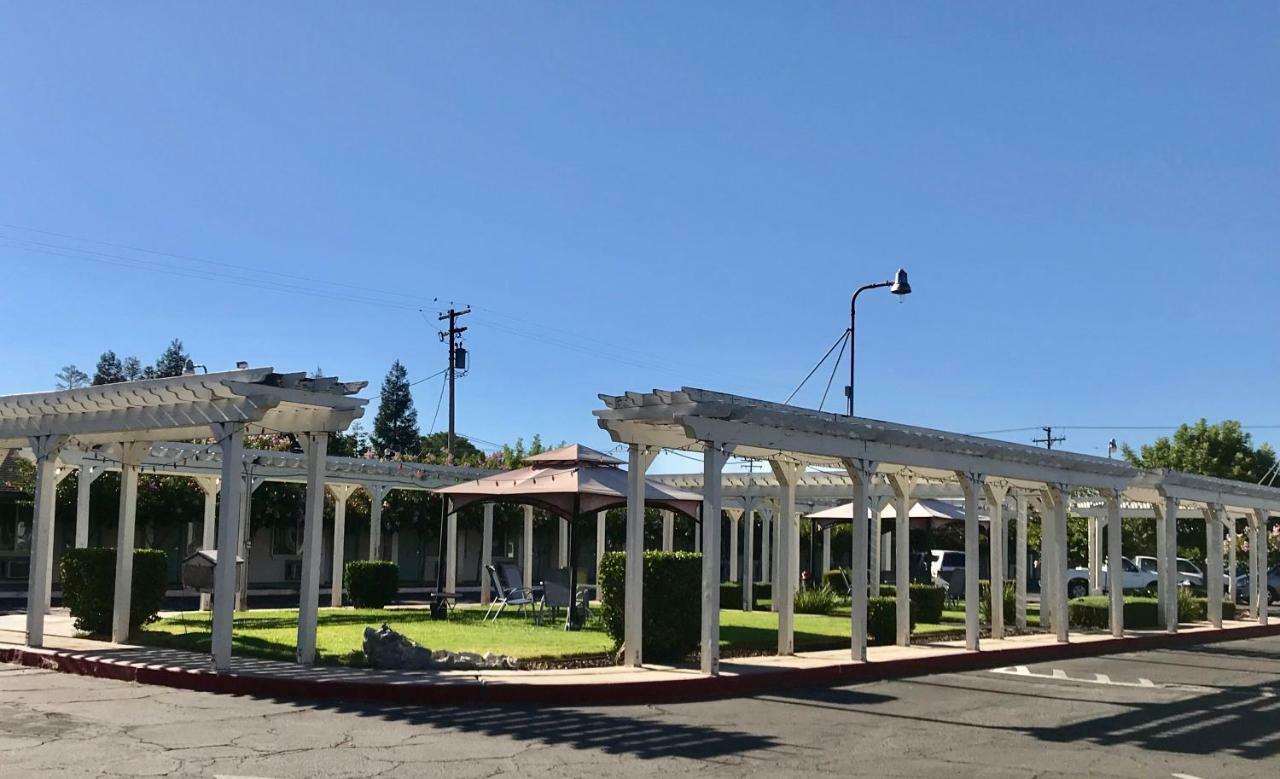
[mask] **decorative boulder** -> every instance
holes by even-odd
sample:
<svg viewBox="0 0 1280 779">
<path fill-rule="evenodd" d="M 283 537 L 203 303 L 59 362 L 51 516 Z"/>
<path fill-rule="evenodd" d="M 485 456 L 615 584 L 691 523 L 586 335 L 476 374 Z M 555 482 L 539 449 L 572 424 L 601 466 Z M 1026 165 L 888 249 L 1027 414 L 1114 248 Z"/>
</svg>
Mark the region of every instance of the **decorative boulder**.
<svg viewBox="0 0 1280 779">
<path fill-rule="evenodd" d="M 368 662 L 376 668 L 407 670 L 419 670 L 435 667 L 432 650 L 420 645 L 394 630 L 384 623 L 380 629 L 366 627 L 364 631 L 363 650 Z"/>
<path fill-rule="evenodd" d="M 519 661 L 514 657 L 499 655 L 489 652 L 484 655 L 469 652 L 431 651 L 394 630 L 384 623 L 380 629 L 366 627 L 364 631 L 363 650 L 368 663 L 377 668 L 396 670 L 415 670 L 436 669 L 459 670 L 519 670 Z"/>
</svg>

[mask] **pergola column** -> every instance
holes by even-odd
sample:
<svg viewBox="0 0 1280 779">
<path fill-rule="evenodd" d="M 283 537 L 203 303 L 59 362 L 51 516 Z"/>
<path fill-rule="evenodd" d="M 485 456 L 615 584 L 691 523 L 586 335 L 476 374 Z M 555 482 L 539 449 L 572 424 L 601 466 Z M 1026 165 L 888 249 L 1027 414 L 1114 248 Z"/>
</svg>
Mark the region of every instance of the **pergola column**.
<svg viewBox="0 0 1280 779">
<path fill-rule="evenodd" d="M 54 546 L 57 540 L 56 523 L 56 508 L 54 524 L 50 531 L 51 541 L 51 550 L 46 563 L 45 572 L 46 583 L 44 607 L 47 613 L 51 607 L 51 603 L 54 560 Z M 55 469 L 55 496 L 57 486 L 71 474 L 72 468 L 60 463 Z"/>
<path fill-rule="evenodd" d="M 488 605 L 491 600 L 490 584 L 488 572 L 488 568 L 493 562 L 492 557 L 494 510 L 494 504 L 486 501 L 483 505 L 481 562 L 480 579 L 480 597 L 482 605 Z"/>
<path fill-rule="evenodd" d="M 243 455 L 243 423 L 213 423 L 211 428 L 220 448 L 222 465 L 221 484 L 222 489 L 217 527 L 217 561 L 215 565 L 211 646 L 213 668 L 220 672 L 230 670 L 233 619 L 236 583 L 236 562 L 242 505 L 241 492 L 244 486 L 241 472 Z"/>
<path fill-rule="evenodd" d="M 1052 555 L 1042 563 L 1042 570 L 1047 564 L 1051 572 L 1052 589 L 1051 596 L 1053 616 L 1053 629 L 1059 642 L 1066 643 L 1069 639 L 1069 624 L 1067 605 L 1067 589 L 1063 580 L 1067 565 L 1067 514 L 1070 497 L 1070 486 L 1058 483 L 1049 483 L 1046 490 L 1048 514 L 1048 528 L 1042 527 L 1042 534 L 1052 537 L 1051 551 Z M 1042 593 L 1042 610 L 1044 598 Z"/>
<path fill-rule="evenodd" d="M 702 518 L 703 553 L 700 664 L 703 675 L 719 675 L 720 582 L 721 518 L 722 471 L 732 450 L 715 441 L 706 441 L 704 445 L 703 459 L 704 467 Z M 664 517 L 664 538 L 666 534 L 669 512 Z"/>
<path fill-rule="evenodd" d="M 602 560 L 606 550 L 606 531 L 607 511 L 600 511 L 597 513 L 596 542 L 596 575 L 595 582 L 598 588 L 600 582 L 599 577 L 599 573 Z M 597 597 L 599 597 L 599 593 L 597 589 Z"/>
<path fill-rule="evenodd" d="M 992 639 L 1003 639 L 1005 630 L 1003 597 L 1006 563 L 1007 537 L 1005 529 L 1004 510 L 1004 502 L 1010 489 L 1006 482 L 987 482 L 984 487 L 989 519 L 989 564 L 990 570 L 989 587 L 991 623 L 990 628 Z"/>
<path fill-rule="evenodd" d="M 869 568 L 869 597 L 879 597 L 881 574 L 883 569 L 882 556 L 882 519 L 881 515 L 885 501 L 881 496 L 870 497 L 870 507 L 869 532 L 870 540 L 868 570 Z"/>
<path fill-rule="evenodd" d="M 979 515 L 979 499 L 982 494 L 985 478 L 981 473 L 958 471 L 956 476 L 964 496 L 965 516 L 964 532 L 966 557 L 965 574 L 965 618 L 966 650 L 979 651 L 980 617 L 980 571 L 978 563 L 980 558 Z"/>
<path fill-rule="evenodd" d="M 761 505 L 759 510 L 760 514 L 760 581 L 772 584 L 774 579 L 772 565 L 772 506 Z M 772 602 L 772 588 L 770 597 Z M 776 610 L 771 605 L 771 610 Z"/>
<path fill-rule="evenodd" d="M 237 535 L 238 540 L 235 555 L 245 562 L 237 567 L 236 582 L 236 610 L 248 611 L 248 578 L 250 551 L 252 544 L 252 497 L 257 488 L 266 480 L 245 473 L 242 478 L 243 486 L 241 493 L 242 503 L 239 519 L 240 524 Z"/>
<path fill-rule="evenodd" d="M 915 477 L 908 473 L 900 472 L 888 476 L 896 501 L 894 526 L 893 530 L 895 558 L 894 565 L 896 594 L 896 643 L 900 646 L 910 646 L 911 637 L 909 594 L 910 583 L 909 556 L 909 514 L 911 503 L 911 493 L 916 481 Z"/>
<path fill-rule="evenodd" d="M 739 562 L 738 558 L 739 550 L 739 517 L 743 512 L 739 510 L 727 510 L 729 521 L 729 542 L 728 546 L 729 564 L 729 582 L 735 582 L 739 581 Z"/>
<path fill-rule="evenodd" d="M 628 447 L 628 475 L 624 589 L 624 630 L 623 665 L 636 668 L 642 665 L 643 615 L 644 528 L 645 520 L 645 474 L 658 453 L 658 449 L 631 443 Z"/>
<path fill-rule="evenodd" d="M 533 523 L 534 509 L 530 504 L 523 507 L 522 569 L 523 580 L 522 585 L 526 588 L 531 588 L 533 581 Z"/>
<path fill-rule="evenodd" d="M 218 477 L 196 477 L 195 480 L 204 495 L 201 544 L 200 549 L 205 550 L 214 549 L 216 544 L 216 510 L 218 494 L 220 485 Z M 211 609 L 211 594 L 207 592 L 201 592 L 199 598 L 199 610 L 205 613 Z"/>
<path fill-rule="evenodd" d="M 743 557 L 742 590 L 743 594 L 742 611 L 749 612 L 753 610 L 753 602 L 754 570 L 755 562 L 754 521 L 755 499 L 748 499 L 743 514 L 743 530 L 744 534 L 743 545 Z"/>
<path fill-rule="evenodd" d="M 322 558 L 322 540 L 328 432 L 311 432 L 299 437 L 305 451 L 307 476 L 302 546 L 303 553 L 296 649 L 296 662 L 306 665 L 314 664 L 316 655 L 316 639 L 318 619 L 319 587 Z"/>
<path fill-rule="evenodd" d="M 45 608 L 49 583 L 45 574 L 52 556 L 52 534 L 56 501 L 57 457 L 67 440 L 67 436 L 57 435 L 30 436 L 29 443 L 36 461 L 32 555 L 29 566 L 27 612 L 26 617 L 27 645 L 31 647 L 43 647 Z"/>
<path fill-rule="evenodd" d="M 819 586 L 824 579 L 826 573 L 831 570 L 831 543 L 832 533 L 831 526 L 827 525 L 822 530 L 821 574 L 818 580 Z"/>
<path fill-rule="evenodd" d="M 374 561 L 382 559 L 382 517 L 385 498 L 391 488 L 388 484 L 373 484 L 364 486 L 370 497 L 370 537 L 368 551 L 368 559 Z"/>
<path fill-rule="evenodd" d="M 124 443 L 120 445 L 121 474 L 119 511 L 117 534 L 116 563 L 112 629 L 112 642 L 125 644 L 129 635 L 137 499 L 137 484 L 140 464 L 150 450 L 150 443 Z"/>
<path fill-rule="evenodd" d="M 1157 546 L 1158 584 L 1160 626 L 1170 633 L 1176 633 L 1178 628 L 1176 555 L 1177 519 L 1179 504 L 1176 497 L 1163 495 L 1162 500 L 1151 504 L 1157 523 Z"/>
<path fill-rule="evenodd" d="M 796 485 L 804 470 L 803 464 L 781 460 L 770 460 L 770 465 L 779 484 L 777 520 L 778 534 L 775 555 L 777 567 L 777 576 L 772 588 L 772 599 L 774 607 L 778 614 L 778 655 L 794 655 L 794 595 L 798 573 L 793 567 L 797 558 L 791 548 L 795 534 L 795 501 Z"/>
<path fill-rule="evenodd" d="M 877 465 L 874 461 L 857 458 L 845 458 L 842 463 L 852 483 L 852 502 L 851 523 L 852 547 L 850 567 L 851 657 L 854 662 L 865 662 L 867 658 L 868 627 L 867 623 L 868 571 L 868 531 L 867 522 L 868 494 Z M 824 550 L 824 559 L 829 556 Z"/>
<path fill-rule="evenodd" d="M 1015 492 L 1013 498 L 1016 512 L 1015 527 L 1015 615 L 1017 628 L 1021 631 L 1027 630 L 1028 530 L 1028 501 L 1025 495 Z"/>
<path fill-rule="evenodd" d="M 661 545 L 662 551 L 667 552 L 673 551 L 674 545 L 674 512 L 667 510 L 661 510 Z"/>
<path fill-rule="evenodd" d="M 1222 520 L 1225 516 L 1225 508 L 1217 504 L 1207 504 L 1203 510 L 1206 534 L 1206 571 L 1205 582 L 1207 598 L 1207 617 L 1214 628 L 1222 628 L 1222 605 L 1223 525 Z"/>
<path fill-rule="evenodd" d="M 330 607 L 339 608 L 343 603 L 343 585 L 345 561 L 345 525 L 347 502 L 356 489 L 356 485 L 342 484 L 327 484 L 328 489 L 334 498 L 334 519 L 332 549 L 331 592 Z"/>
<path fill-rule="evenodd" d="M 77 476 L 77 497 L 75 527 L 75 548 L 84 548 L 88 547 L 91 489 L 92 485 L 105 471 L 100 466 L 80 465 Z"/>
<path fill-rule="evenodd" d="M 1228 513 L 1224 515 L 1227 523 L 1227 561 L 1229 573 L 1228 580 L 1228 595 L 1232 604 L 1238 604 L 1237 573 L 1237 548 L 1238 540 L 1237 519 Z"/>
<path fill-rule="evenodd" d="M 1123 540 L 1123 529 L 1120 504 L 1121 496 L 1117 491 L 1107 490 L 1101 492 L 1107 514 L 1106 523 L 1106 531 L 1108 550 L 1108 587 L 1110 599 L 1110 626 L 1113 637 L 1121 638 L 1124 634 L 1123 560 L 1122 556 Z"/>
<path fill-rule="evenodd" d="M 1096 517 L 1088 517 L 1086 521 L 1087 527 L 1087 542 L 1089 585 L 1089 595 L 1101 595 L 1102 590 L 1101 535 L 1100 530 L 1101 520 Z"/>
<path fill-rule="evenodd" d="M 449 500 L 446 518 L 446 544 L 443 551 L 445 570 L 444 585 L 446 593 L 456 593 L 457 571 L 457 512 Z"/>
<path fill-rule="evenodd" d="M 1257 624 L 1264 626 L 1268 624 L 1269 614 L 1268 604 L 1269 592 L 1267 577 L 1268 559 L 1269 512 L 1264 509 L 1253 509 L 1254 537 L 1250 548 L 1254 550 L 1255 561 L 1251 574 L 1250 581 L 1255 590 Z"/>
<path fill-rule="evenodd" d="M 1056 531 L 1054 527 L 1053 500 L 1048 488 L 1042 495 L 1040 515 L 1041 531 L 1040 580 L 1040 611 L 1041 627 L 1056 632 L 1057 626 L 1055 589 L 1058 578 L 1054 575 L 1056 566 Z"/>
</svg>

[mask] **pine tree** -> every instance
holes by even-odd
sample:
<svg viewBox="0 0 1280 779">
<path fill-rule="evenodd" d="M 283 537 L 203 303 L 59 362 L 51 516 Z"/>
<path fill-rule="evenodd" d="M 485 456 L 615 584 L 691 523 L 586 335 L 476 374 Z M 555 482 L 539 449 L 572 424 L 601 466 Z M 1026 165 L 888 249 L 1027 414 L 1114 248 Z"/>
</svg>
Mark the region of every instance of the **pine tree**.
<svg viewBox="0 0 1280 779">
<path fill-rule="evenodd" d="M 92 385 L 102 385 L 121 382 L 126 380 L 122 363 L 112 349 L 102 353 L 98 361 L 92 381 Z"/>
<path fill-rule="evenodd" d="M 55 376 L 57 380 L 57 388 L 61 390 L 80 388 L 87 385 L 90 377 L 73 364 L 70 364 L 63 367 Z"/>
<path fill-rule="evenodd" d="M 158 359 L 153 370 L 147 371 L 147 378 L 163 378 L 179 376 L 194 371 L 194 364 L 189 355 L 185 352 L 181 340 L 175 338 Z"/>
<path fill-rule="evenodd" d="M 416 410 L 414 409 L 406 369 L 397 359 L 386 376 L 382 385 L 378 410 L 370 437 L 370 445 L 377 455 L 383 457 L 393 454 L 416 454 L 419 450 L 419 435 Z"/>
<path fill-rule="evenodd" d="M 149 368 L 144 371 L 137 357 L 131 356 L 125 359 L 121 365 L 121 373 L 124 381 L 133 381 L 141 379 L 153 369 Z"/>
</svg>

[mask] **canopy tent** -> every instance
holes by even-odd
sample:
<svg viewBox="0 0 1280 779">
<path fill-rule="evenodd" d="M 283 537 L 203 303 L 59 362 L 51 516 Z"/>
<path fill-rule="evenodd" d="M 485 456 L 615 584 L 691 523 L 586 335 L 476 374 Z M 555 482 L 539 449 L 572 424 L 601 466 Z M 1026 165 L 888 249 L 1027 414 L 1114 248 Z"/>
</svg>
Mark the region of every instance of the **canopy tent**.
<svg viewBox="0 0 1280 779">
<path fill-rule="evenodd" d="M 622 461 L 587 447 L 575 444 L 530 457 L 526 467 L 435 490 L 449 498 L 454 512 L 473 503 L 504 502 L 533 505 L 564 518 L 626 506 L 627 472 L 620 467 Z M 702 495 L 645 479 L 645 502 L 648 506 L 671 510 L 697 519 Z"/>
<path fill-rule="evenodd" d="M 913 503 L 908 512 L 908 517 L 913 528 L 924 528 L 940 522 L 945 523 L 965 520 L 964 506 L 943 500 L 931 498 L 923 498 Z M 820 529 L 851 522 L 853 517 L 853 502 L 840 505 L 805 515 L 808 520 L 815 521 Z M 879 515 L 883 519 L 896 519 L 897 514 L 895 506 L 891 503 L 887 503 Z M 989 517 L 985 514 L 979 514 L 979 523 L 989 522 Z M 871 511 L 869 507 L 867 513 L 870 518 Z"/>
<path fill-rule="evenodd" d="M 570 445 L 527 458 L 526 467 L 465 483 L 433 490 L 449 499 L 451 514 L 471 504 L 501 502 L 529 505 L 541 508 L 568 521 L 569 573 L 570 588 L 576 586 L 578 554 L 573 520 L 581 516 L 627 505 L 628 473 L 620 467 L 620 460 L 582 445 Z M 644 484 L 644 502 L 646 506 L 671 510 L 697 519 L 702 499 L 700 495 L 645 479 Z M 566 627 L 576 625 L 576 609 L 571 605 L 568 611 Z"/>
</svg>

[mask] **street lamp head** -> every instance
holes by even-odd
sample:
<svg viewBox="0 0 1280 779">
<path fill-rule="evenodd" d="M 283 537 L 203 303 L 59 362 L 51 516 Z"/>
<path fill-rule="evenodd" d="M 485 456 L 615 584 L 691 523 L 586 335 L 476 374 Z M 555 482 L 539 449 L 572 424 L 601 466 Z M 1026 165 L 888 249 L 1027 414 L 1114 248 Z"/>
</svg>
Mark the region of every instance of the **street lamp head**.
<svg viewBox="0 0 1280 779">
<path fill-rule="evenodd" d="M 908 281 L 908 276 L 905 270 L 900 268 L 895 275 L 889 291 L 895 295 L 907 295 L 911 293 L 911 288 Z"/>
</svg>

